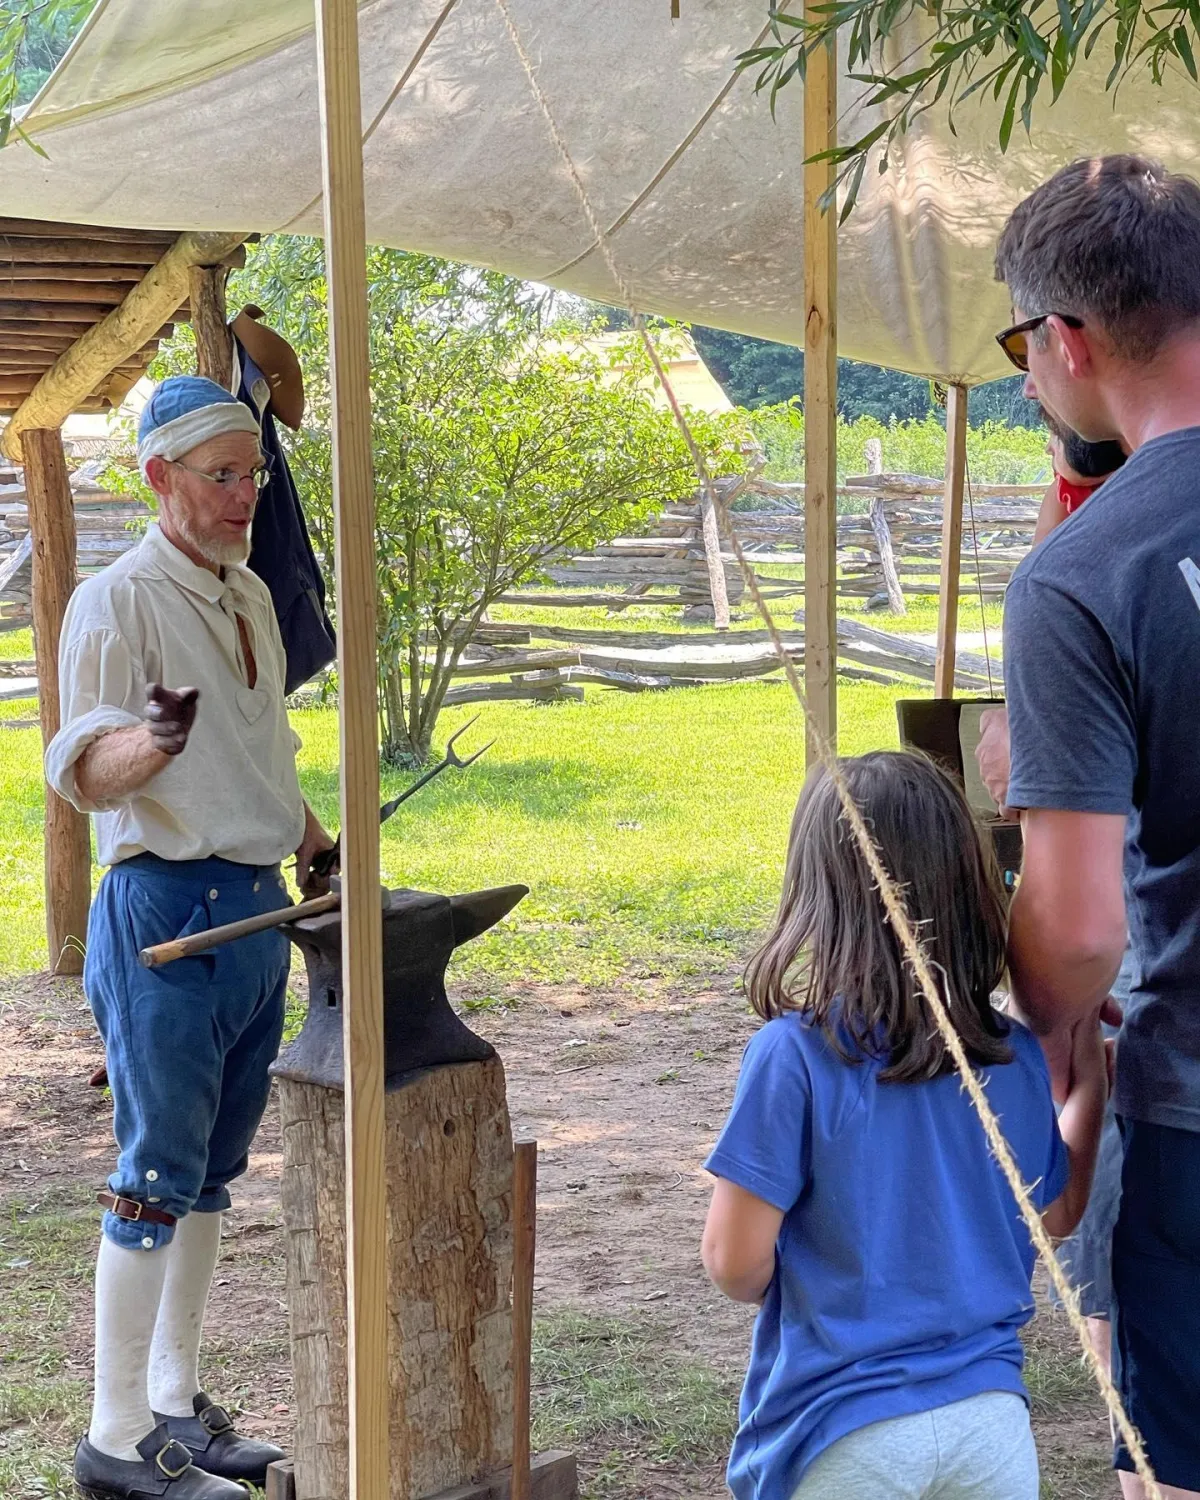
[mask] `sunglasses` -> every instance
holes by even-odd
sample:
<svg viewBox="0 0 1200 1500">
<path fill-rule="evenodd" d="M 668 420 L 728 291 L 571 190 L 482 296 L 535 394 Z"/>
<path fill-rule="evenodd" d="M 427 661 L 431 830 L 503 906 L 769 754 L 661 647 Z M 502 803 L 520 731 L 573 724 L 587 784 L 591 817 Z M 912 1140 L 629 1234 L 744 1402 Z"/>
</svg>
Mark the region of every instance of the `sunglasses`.
<svg viewBox="0 0 1200 1500">
<path fill-rule="evenodd" d="M 1012 364 L 1022 373 L 1029 372 L 1028 336 L 1048 322 L 1051 317 L 1058 317 L 1063 324 L 1074 329 L 1084 328 L 1084 321 L 1072 315 L 1051 312 L 1025 321 L 1007 329 L 996 336 L 996 341 Z"/>
</svg>

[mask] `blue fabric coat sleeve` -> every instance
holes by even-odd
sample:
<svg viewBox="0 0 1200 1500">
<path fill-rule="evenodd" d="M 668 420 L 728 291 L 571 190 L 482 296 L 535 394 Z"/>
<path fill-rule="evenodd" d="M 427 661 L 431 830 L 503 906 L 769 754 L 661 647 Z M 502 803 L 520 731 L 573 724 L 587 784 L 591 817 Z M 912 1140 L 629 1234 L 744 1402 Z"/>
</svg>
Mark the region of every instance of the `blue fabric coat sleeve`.
<svg viewBox="0 0 1200 1500">
<path fill-rule="evenodd" d="M 804 1030 L 791 1017 L 769 1022 L 751 1040 L 746 1049 L 731 1111 L 706 1167 L 714 1175 L 729 1180 L 785 1213 L 795 1205 L 806 1187 L 810 1173 L 812 1090 L 803 1047 Z"/>
</svg>

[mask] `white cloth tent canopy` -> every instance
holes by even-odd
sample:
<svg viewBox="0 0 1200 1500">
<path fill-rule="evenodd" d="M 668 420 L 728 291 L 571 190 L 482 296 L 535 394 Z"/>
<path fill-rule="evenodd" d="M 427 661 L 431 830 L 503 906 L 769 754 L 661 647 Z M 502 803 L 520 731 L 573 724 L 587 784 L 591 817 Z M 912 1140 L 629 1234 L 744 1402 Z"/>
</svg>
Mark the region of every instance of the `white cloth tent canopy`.
<svg viewBox="0 0 1200 1500">
<path fill-rule="evenodd" d="M 671 21 L 668 0 L 510 0 L 513 17 L 624 272 L 644 310 L 796 344 L 803 342 L 801 85 L 793 82 L 780 96 L 775 117 L 733 60 L 766 31 L 767 0 L 682 0 L 680 20 Z M 100 0 L 85 30 L 22 122 L 49 160 L 16 139 L 0 153 L 0 206 L 11 216 L 138 227 L 320 233 L 322 209 L 312 0 Z M 973 384 L 1010 372 L 991 337 L 1008 317 L 1007 295 L 991 278 L 994 243 L 1008 210 L 1037 183 L 1075 156 L 1127 149 L 1146 151 L 1186 170 L 1200 171 L 1200 117 L 1196 87 L 1180 73 L 1160 88 L 1139 77 L 1114 99 L 1102 89 L 1107 60 L 1101 47 L 1053 107 L 1039 106 L 1032 143 L 1017 131 L 1007 157 L 995 145 L 998 105 L 967 103 L 950 134 L 942 107 L 923 118 L 883 176 L 868 170 L 859 205 L 839 236 L 839 346 L 843 354 L 926 376 Z M 486 265 L 606 301 L 619 301 L 493 0 L 370 0 L 359 7 L 368 239 Z M 854 139 L 870 121 L 842 70 L 841 139 Z M 898 63 L 920 37 L 894 47 Z"/>
</svg>

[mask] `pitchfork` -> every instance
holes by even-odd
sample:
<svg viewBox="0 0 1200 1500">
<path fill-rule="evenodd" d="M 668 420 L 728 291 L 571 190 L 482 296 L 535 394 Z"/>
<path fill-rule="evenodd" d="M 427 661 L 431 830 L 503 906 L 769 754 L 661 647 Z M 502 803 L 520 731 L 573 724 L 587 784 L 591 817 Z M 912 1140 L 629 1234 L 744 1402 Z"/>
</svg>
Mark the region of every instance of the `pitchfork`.
<svg viewBox="0 0 1200 1500">
<path fill-rule="evenodd" d="M 380 808 L 380 825 L 386 822 L 402 804 L 449 767 L 465 769 L 479 759 L 496 741 L 489 742 L 473 754 L 464 759 L 457 754 L 454 748 L 456 742 L 479 719 L 477 714 L 458 730 L 447 742 L 446 753 L 442 761 L 423 775 L 418 780 Z M 340 850 L 340 832 L 332 848 L 315 856 L 310 867 L 313 874 L 322 879 L 327 878 L 338 865 Z"/>
</svg>

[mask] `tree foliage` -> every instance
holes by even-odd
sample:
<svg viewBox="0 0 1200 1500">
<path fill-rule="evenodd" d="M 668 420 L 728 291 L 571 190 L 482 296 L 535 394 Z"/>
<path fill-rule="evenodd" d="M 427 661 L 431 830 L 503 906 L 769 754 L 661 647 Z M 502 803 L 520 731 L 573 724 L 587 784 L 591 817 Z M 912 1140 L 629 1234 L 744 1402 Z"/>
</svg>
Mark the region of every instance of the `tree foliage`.
<svg viewBox="0 0 1200 1500">
<path fill-rule="evenodd" d="M 734 404 L 750 409 L 803 399 L 805 358 L 799 348 L 761 339 L 694 326 L 691 331 L 699 352 Z M 942 413 L 930 381 L 855 360 L 838 359 L 838 413 L 848 424 L 867 417 L 886 424 L 916 420 Z M 969 396 L 969 417 L 972 423 L 993 422 L 1022 427 L 1040 427 L 1041 419 L 1037 406 L 1023 397 L 1021 376 L 974 388 Z"/>
<path fill-rule="evenodd" d="M 1065 0 L 830 0 L 808 6 L 803 14 L 791 14 L 788 0 L 770 7 L 771 37 L 739 58 L 742 68 L 757 69 L 756 88 L 769 94 L 772 109 L 780 89 L 805 74 L 808 56 L 843 33 L 849 75 L 867 86 L 866 104 L 883 110 L 883 118 L 855 141 L 818 155 L 836 164 L 836 186 L 845 188 L 843 219 L 852 211 L 873 149 L 880 146 L 879 171 L 887 171 L 891 148 L 922 114 L 941 105 L 953 132 L 956 111 L 970 101 L 989 97 L 1002 104 L 998 130 L 999 145 L 1006 151 L 1017 123 L 1030 132 L 1036 103 L 1057 100 L 1077 63 L 1098 51 L 1110 61 L 1105 87 L 1112 93 L 1133 75 L 1160 84 L 1169 65 L 1177 62 L 1194 81 L 1200 81 L 1195 54 L 1200 46 L 1200 0 Z M 903 37 L 911 22 L 922 17 L 934 23 L 931 44 L 890 69 L 883 60 L 888 42 Z"/>
<path fill-rule="evenodd" d="M 14 131 L 26 139 L 14 119 L 14 111 L 33 96 L 65 52 L 70 41 L 93 7 L 95 0 L 4 0 L 0 5 L 0 148 Z"/>
<path fill-rule="evenodd" d="M 646 384 L 650 369 L 634 340 L 606 360 L 579 345 L 579 328 L 562 324 L 547 293 L 508 277 L 426 257 L 379 249 L 369 252 L 370 342 L 378 578 L 380 715 L 385 756 L 412 765 L 426 760 L 440 707 L 460 657 L 486 610 L 500 595 L 538 576 L 554 555 L 589 546 L 636 526 L 649 510 L 693 492 L 696 474 L 670 414 L 656 407 Z M 326 300 L 322 248 L 314 241 L 278 236 L 259 247 L 231 292 L 231 304 L 253 299 L 297 350 L 305 370 L 307 406 L 304 428 L 289 442 L 291 464 L 322 553 L 334 555 Z M 738 467 L 741 429 L 696 416 L 701 444 L 723 473 Z"/>
</svg>

